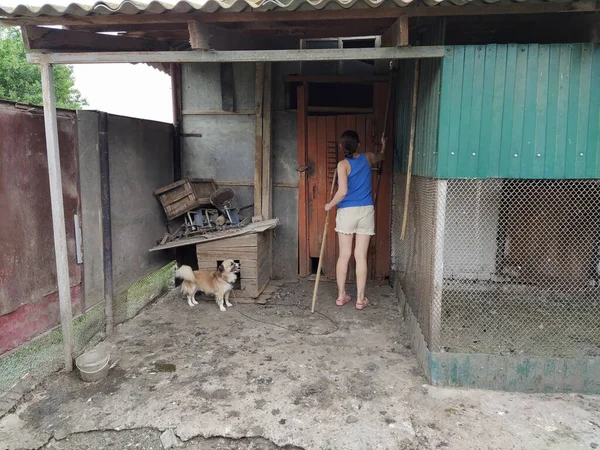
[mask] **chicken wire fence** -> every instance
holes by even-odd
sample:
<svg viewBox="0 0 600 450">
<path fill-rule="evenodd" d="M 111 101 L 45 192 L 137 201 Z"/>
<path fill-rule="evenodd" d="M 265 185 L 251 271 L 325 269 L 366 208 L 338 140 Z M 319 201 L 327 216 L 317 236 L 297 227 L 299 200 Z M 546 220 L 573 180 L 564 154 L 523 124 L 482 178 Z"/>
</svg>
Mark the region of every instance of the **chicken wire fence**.
<svg viewBox="0 0 600 450">
<path fill-rule="evenodd" d="M 412 179 L 408 209 L 406 239 L 400 240 L 401 214 L 395 206 L 393 262 L 406 299 L 418 322 L 430 350 L 437 351 L 521 356 L 525 355 L 570 358 L 600 357 L 600 180 L 524 180 L 510 179 L 466 180 L 459 179 L 443 180 L 417 177 Z M 398 177 L 395 197 L 403 200 L 405 179 Z"/>
<path fill-rule="evenodd" d="M 64 352 L 61 326 L 58 326 L 52 330 L 41 335 L 0 357 L 0 399 L 6 394 L 31 380 L 34 382 L 64 367 Z M 115 325 L 124 322 L 134 317 L 147 305 L 164 293 L 174 288 L 174 279 L 175 261 L 150 273 L 116 294 L 113 299 L 113 311 Z M 106 324 L 105 313 L 105 303 L 101 301 L 73 320 L 73 346 L 75 356 L 81 354 L 86 347 L 92 346 L 105 337 L 103 333 Z M 0 400 L 0 416 L 4 404 Z"/>
</svg>

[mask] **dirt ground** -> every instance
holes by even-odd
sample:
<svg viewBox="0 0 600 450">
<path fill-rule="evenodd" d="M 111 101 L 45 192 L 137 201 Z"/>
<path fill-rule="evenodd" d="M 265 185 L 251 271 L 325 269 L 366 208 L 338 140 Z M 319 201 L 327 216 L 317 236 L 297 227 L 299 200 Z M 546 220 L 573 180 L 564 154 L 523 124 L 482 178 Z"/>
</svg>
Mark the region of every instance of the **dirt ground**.
<svg viewBox="0 0 600 450">
<path fill-rule="evenodd" d="M 435 388 L 427 385 L 408 344 L 396 299 L 389 287 L 370 288 L 371 307 L 357 312 L 350 303 L 341 308 L 334 305 L 335 286 L 326 282 L 321 286 L 317 315 L 308 311 L 313 283 L 302 282 L 281 287 L 267 306 L 239 305 L 222 314 L 213 302 L 202 302 L 192 309 L 173 291 L 118 328 L 106 343 L 114 366 L 105 380 L 87 385 L 75 373 L 55 373 L 22 399 L 13 410 L 0 419 L 0 449 L 161 449 L 165 448 L 239 450 L 304 449 L 393 449 L 587 449 L 600 447 L 600 397 L 573 395 L 531 395 L 484 391 Z M 172 444 L 163 439 L 170 434 Z"/>
<path fill-rule="evenodd" d="M 441 344 L 447 352 L 510 355 L 530 355 L 565 358 L 579 358 L 600 357 L 600 291 L 596 288 L 583 288 L 580 292 L 563 295 L 530 287 L 519 289 L 514 287 L 504 291 L 502 285 L 495 288 L 469 291 L 451 290 L 445 291 L 442 300 L 442 325 Z"/>
</svg>

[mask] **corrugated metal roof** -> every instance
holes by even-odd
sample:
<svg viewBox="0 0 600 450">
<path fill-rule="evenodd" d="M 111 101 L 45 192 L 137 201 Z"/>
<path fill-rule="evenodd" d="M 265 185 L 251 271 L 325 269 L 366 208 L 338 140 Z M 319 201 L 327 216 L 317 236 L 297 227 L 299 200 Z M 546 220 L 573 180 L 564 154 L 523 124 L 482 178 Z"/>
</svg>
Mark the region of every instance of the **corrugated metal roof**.
<svg viewBox="0 0 600 450">
<path fill-rule="evenodd" d="M 184 0 L 174 3 L 159 1 L 152 1 L 148 3 L 126 0 L 121 3 L 99 2 L 92 5 L 87 4 L 72 3 L 66 6 L 47 4 L 40 6 L 19 5 L 14 7 L 0 6 L 0 17 L 14 17 L 63 16 L 67 15 L 78 16 L 105 15 L 163 14 L 169 12 L 175 13 L 204 12 L 210 13 L 219 11 L 240 12 L 246 10 L 263 11 L 274 10 L 321 9 L 333 7 L 348 9 L 354 7 L 375 8 L 385 4 L 392 6 L 407 6 L 417 0 L 214 0 L 194 1 Z M 471 0 L 445 0 L 445 1 L 463 5 Z M 434 5 L 442 2 L 443 0 L 425 0 L 425 4 Z M 487 0 L 489 4 L 498 0 Z"/>
</svg>

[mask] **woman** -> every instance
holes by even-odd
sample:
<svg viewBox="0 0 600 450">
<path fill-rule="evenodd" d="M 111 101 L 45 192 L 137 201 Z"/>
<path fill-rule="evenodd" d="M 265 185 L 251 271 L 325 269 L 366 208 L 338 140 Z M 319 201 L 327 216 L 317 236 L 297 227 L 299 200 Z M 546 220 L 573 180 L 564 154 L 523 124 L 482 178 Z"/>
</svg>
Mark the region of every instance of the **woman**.
<svg viewBox="0 0 600 450">
<path fill-rule="evenodd" d="M 336 225 L 335 229 L 338 234 L 339 244 L 339 256 L 336 268 L 336 274 L 338 289 L 338 296 L 335 305 L 342 306 L 351 301 L 351 297 L 346 293 L 345 284 L 349 261 L 352 255 L 352 247 L 354 235 L 356 235 L 356 242 L 354 250 L 354 255 L 356 263 L 356 278 L 357 290 L 356 309 L 362 310 L 367 307 L 369 303 L 365 296 L 365 290 L 367 274 L 367 253 L 371 236 L 375 234 L 374 223 L 375 219 L 374 206 L 371 189 L 371 166 L 383 160 L 387 138 L 381 137 L 381 150 L 377 153 L 358 153 L 360 145 L 358 134 L 352 130 L 348 130 L 341 135 L 340 146 L 344 153 L 345 159 L 339 162 L 337 167 L 338 189 L 331 202 L 325 205 L 326 212 L 337 206 Z"/>
</svg>

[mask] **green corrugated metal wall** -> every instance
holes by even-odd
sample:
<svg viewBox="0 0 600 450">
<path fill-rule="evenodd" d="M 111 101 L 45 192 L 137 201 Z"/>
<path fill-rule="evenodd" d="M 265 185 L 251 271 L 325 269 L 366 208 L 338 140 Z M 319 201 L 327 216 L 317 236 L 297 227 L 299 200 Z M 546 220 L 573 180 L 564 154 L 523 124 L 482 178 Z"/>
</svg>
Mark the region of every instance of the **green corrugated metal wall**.
<svg viewBox="0 0 600 450">
<path fill-rule="evenodd" d="M 413 159 L 413 174 L 428 177 L 434 177 L 437 165 L 437 134 L 440 99 L 439 92 L 441 68 L 442 63 L 440 59 L 421 60 L 420 68 L 417 119 L 415 134 L 415 153 Z M 396 86 L 397 109 L 396 122 L 396 148 L 395 169 L 406 172 L 407 165 L 412 107 L 412 91 L 414 83 L 414 75 L 415 65 L 414 61 L 406 60 L 399 67 L 399 75 Z"/>
<path fill-rule="evenodd" d="M 561 44 L 543 45 L 520 45 L 454 46 L 448 48 L 441 64 L 441 74 L 436 70 L 435 62 L 423 63 L 420 80 L 418 127 L 413 174 L 430 177 L 449 178 L 600 178 L 600 46 L 589 44 Z M 398 94 L 397 149 L 402 170 L 406 167 L 410 110 L 410 87 L 407 79 L 412 77 L 412 65 L 405 70 L 401 66 Z"/>
</svg>

